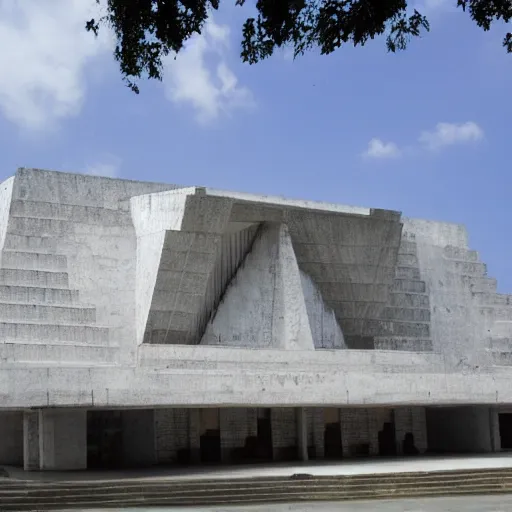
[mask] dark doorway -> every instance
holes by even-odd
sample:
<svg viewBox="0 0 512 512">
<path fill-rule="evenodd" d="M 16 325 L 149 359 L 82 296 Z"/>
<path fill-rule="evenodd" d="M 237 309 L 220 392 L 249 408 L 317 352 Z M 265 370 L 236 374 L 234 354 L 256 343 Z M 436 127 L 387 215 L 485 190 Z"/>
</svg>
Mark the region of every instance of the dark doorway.
<svg viewBox="0 0 512 512">
<path fill-rule="evenodd" d="M 325 425 L 324 439 L 324 457 L 327 459 L 338 459 L 342 458 L 343 453 L 342 451 L 341 426 L 339 422 L 337 423 L 331 423 Z"/>
<path fill-rule="evenodd" d="M 404 437 L 404 439 L 402 443 L 402 451 L 403 455 L 408 456 L 418 455 L 419 451 L 415 444 L 413 432 L 407 432 Z"/>
<path fill-rule="evenodd" d="M 202 463 L 221 463 L 221 445 L 220 428 L 219 409 L 213 408 L 211 409 L 201 409 L 201 429 L 202 433 L 200 437 L 200 455 Z"/>
<path fill-rule="evenodd" d="M 219 463 L 221 460 L 221 453 L 220 430 L 216 429 L 208 429 L 200 438 L 201 462 L 206 463 Z"/>
<path fill-rule="evenodd" d="M 501 449 L 506 450 L 512 450 L 512 413 L 499 413 L 499 428 L 501 443 Z"/>
<path fill-rule="evenodd" d="M 87 465 L 88 469 L 117 469 L 123 466 L 122 424 L 121 411 L 89 411 L 87 414 Z"/>
<path fill-rule="evenodd" d="M 341 459 L 343 454 L 342 449 L 341 427 L 340 416 L 340 410 L 337 408 L 324 408 L 323 414 L 324 416 L 324 457 L 327 459 Z"/>
<path fill-rule="evenodd" d="M 257 451 L 256 458 L 262 461 L 271 461 L 273 456 L 272 447 L 272 439 L 271 414 L 270 409 L 258 409 L 257 426 Z"/>
<path fill-rule="evenodd" d="M 382 430 L 378 432 L 379 455 L 384 456 L 392 456 L 396 455 L 395 429 L 393 422 L 384 422 Z"/>
</svg>

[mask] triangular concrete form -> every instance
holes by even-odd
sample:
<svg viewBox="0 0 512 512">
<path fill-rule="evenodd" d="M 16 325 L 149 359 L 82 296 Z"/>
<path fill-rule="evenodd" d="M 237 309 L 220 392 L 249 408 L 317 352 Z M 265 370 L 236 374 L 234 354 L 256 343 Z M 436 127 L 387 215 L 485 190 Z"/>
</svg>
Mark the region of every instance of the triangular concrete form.
<svg viewBox="0 0 512 512">
<path fill-rule="evenodd" d="M 347 349 L 343 334 L 335 315 L 334 311 L 324 301 L 320 290 L 311 277 L 304 272 L 300 271 L 303 292 L 305 300 L 311 330 L 313 337 L 315 348 L 338 349 Z"/>
<path fill-rule="evenodd" d="M 286 226 L 277 224 L 266 224 L 262 229 L 245 261 L 230 284 L 221 303 L 206 330 L 201 344 L 214 345 L 226 345 L 259 348 L 272 348 L 310 350 L 314 348 L 298 267 Z"/>
<path fill-rule="evenodd" d="M 277 273 L 274 307 L 274 335 L 277 339 L 278 346 L 284 349 L 307 350 L 315 349 L 309 322 L 307 310 L 303 292 L 299 268 L 294 252 L 290 235 L 286 225 L 282 224 L 277 228 L 279 237 L 278 250 L 278 264 L 276 269 Z"/>
</svg>

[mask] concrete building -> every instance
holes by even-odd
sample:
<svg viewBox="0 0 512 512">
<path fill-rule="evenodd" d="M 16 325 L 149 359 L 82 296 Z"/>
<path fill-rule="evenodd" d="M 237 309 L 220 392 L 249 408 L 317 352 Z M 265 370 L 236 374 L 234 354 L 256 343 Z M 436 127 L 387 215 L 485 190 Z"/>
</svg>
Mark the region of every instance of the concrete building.
<svg viewBox="0 0 512 512">
<path fill-rule="evenodd" d="M 512 448 L 512 296 L 500 294 L 460 225 L 404 218 L 399 212 L 353 207 L 188 187 L 25 169 L 0 185 L 0 464 L 36 469 L 59 469 L 270 460 L 335 458 L 423 452 L 491 452 Z"/>
</svg>

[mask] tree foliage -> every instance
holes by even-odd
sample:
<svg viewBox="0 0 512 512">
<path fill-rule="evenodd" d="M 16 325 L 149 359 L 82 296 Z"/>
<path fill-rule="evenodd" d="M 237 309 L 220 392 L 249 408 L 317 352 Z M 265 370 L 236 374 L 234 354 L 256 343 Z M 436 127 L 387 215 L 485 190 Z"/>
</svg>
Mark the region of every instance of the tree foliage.
<svg viewBox="0 0 512 512">
<path fill-rule="evenodd" d="M 284 46 L 292 47 L 296 58 L 312 48 L 318 48 L 321 54 L 329 54 L 344 45 L 362 46 L 370 39 L 384 35 L 388 51 L 393 52 L 405 49 L 410 39 L 429 29 L 429 23 L 424 15 L 409 6 L 407 0 L 255 0 L 229 0 L 241 7 L 246 7 L 254 12 L 254 16 L 247 18 L 242 29 L 241 57 L 244 62 L 254 64 L 272 55 L 275 50 Z M 113 29 L 117 42 L 114 54 L 124 78 L 131 89 L 138 92 L 135 80 L 143 76 L 160 80 L 162 76 L 162 58 L 169 54 L 178 54 L 189 38 L 200 33 L 211 13 L 219 8 L 220 0 L 106 0 L 106 15 L 98 19 L 91 19 L 86 24 L 86 29 L 97 35 L 103 24 Z M 488 31 L 497 20 L 508 22 L 512 19 L 512 0 L 451 0 L 481 28 Z M 512 33 L 506 33 L 502 44 L 508 52 L 512 52 Z"/>
</svg>

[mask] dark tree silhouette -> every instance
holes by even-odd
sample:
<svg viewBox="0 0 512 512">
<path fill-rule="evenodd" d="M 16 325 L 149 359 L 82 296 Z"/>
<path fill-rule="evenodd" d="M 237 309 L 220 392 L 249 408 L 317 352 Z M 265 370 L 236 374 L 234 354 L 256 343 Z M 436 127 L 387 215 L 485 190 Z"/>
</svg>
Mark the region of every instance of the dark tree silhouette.
<svg viewBox="0 0 512 512">
<path fill-rule="evenodd" d="M 388 50 L 392 52 L 405 49 L 409 40 L 430 29 L 427 18 L 416 10 L 411 10 L 407 0 L 256 0 L 230 0 L 239 6 L 253 8 L 254 15 L 245 21 L 242 31 L 241 56 L 243 61 L 253 64 L 272 55 L 275 49 L 285 45 L 293 47 L 295 58 L 316 47 L 323 54 L 328 54 L 346 44 L 362 46 L 370 39 L 384 34 Z M 113 29 L 118 41 L 114 53 L 124 79 L 132 90 L 139 92 L 135 80 L 143 75 L 155 79 L 162 79 L 162 58 L 170 53 L 178 53 L 189 38 L 195 34 L 199 34 L 211 13 L 219 8 L 220 0 L 107 0 L 105 15 L 98 19 L 92 19 L 86 23 L 86 29 L 97 35 L 103 24 Z M 500 20 L 508 23 L 512 17 L 512 0 L 451 0 L 454 4 L 469 15 L 478 26 L 488 31 L 494 22 Z M 512 33 L 506 33 L 502 44 L 508 52 L 512 52 Z"/>
</svg>

